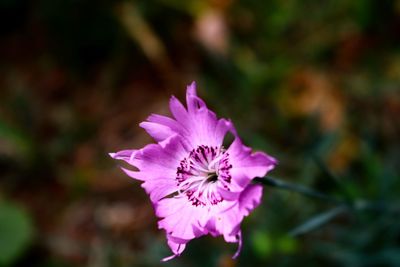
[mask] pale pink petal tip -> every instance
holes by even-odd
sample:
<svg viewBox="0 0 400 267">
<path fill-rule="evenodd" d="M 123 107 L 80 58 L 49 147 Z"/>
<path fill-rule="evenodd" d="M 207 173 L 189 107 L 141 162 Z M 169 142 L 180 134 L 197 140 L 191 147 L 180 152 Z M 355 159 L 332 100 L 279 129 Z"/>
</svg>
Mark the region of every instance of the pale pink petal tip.
<svg viewBox="0 0 400 267">
<path fill-rule="evenodd" d="M 177 255 L 173 254 L 173 255 L 166 257 L 160 260 L 163 262 L 169 261 L 169 260 L 173 259 L 179 255 Z"/>
<path fill-rule="evenodd" d="M 187 93 L 190 95 L 196 95 L 196 82 L 194 81 L 189 85 L 187 87 Z"/>
<path fill-rule="evenodd" d="M 238 235 L 238 246 L 237 250 L 233 256 L 232 255 L 232 259 L 237 259 L 237 258 L 240 254 L 242 247 L 242 239 L 241 232 L 239 232 Z"/>
</svg>

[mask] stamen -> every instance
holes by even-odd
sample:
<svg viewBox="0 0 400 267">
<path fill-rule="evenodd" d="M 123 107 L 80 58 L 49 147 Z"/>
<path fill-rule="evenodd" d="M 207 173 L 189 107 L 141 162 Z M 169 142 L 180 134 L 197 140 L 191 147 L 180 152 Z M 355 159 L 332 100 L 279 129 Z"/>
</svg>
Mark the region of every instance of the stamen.
<svg viewBox="0 0 400 267">
<path fill-rule="evenodd" d="M 219 187 L 229 191 L 230 180 L 231 180 L 230 170 L 233 166 L 229 164 L 229 155 L 223 147 L 211 147 L 202 145 L 191 151 L 188 156 L 181 161 L 180 165 L 177 169 L 177 174 L 176 178 L 178 189 L 177 194 L 173 197 L 180 197 L 185 196 L 195 206 L 216 205 L 224 200 L 218 191 Z"/>
</svg>

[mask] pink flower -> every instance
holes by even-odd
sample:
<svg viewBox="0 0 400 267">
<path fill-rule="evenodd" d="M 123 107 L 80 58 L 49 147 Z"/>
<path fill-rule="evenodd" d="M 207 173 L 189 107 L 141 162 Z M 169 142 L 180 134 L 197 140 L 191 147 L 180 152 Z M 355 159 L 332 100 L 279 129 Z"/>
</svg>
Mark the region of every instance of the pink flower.
<svg viewBox="0 0 400 267">
<path fill-rule="evenodd" d="M 165 230 L 169 246 L 173 252 L 172 256 L 162 259 L 166 261 L 180 255 L 189 241 L 195 238 L 208 234 L 215 237 L 222 235 L 226 242 L 238 243 L 239 247 L 233 258 L 239 254 L 241 247 L 241 237 L 240 222 L 261 202 L 262 192 L 262 185 L 251 184 L 252 178 L 265 176 L 277 163 L 275 159 L 262 152 L 252 153 L 250 148 L 243 145 L 233 125 L 229 120 L 217 118 L 214 112 L 208 109 L 204 101 L 197 96 L 195 82 L 187 87 L 186 99 L 187 105 L 186 109 L 173 95 L 170 100 L 170 109 L 174 118 L 153 114 L 144 122 L 140 124 L 155 140 L 157 144 L 150 144 L 139 150 L 126 150 L 109 154 L 115 159 L 123 160 L 135 167 L 135 171 L 122 168 L 129 176 L 143 182 L 142 186 L 149 195 L 154 207 L 156 216 L 160 218 L 158 224 L 159 228 Z M 229 133 L 233 134 L 234 140 L 228 148 L 223 147 L 224 137 Z"/>
</svg>

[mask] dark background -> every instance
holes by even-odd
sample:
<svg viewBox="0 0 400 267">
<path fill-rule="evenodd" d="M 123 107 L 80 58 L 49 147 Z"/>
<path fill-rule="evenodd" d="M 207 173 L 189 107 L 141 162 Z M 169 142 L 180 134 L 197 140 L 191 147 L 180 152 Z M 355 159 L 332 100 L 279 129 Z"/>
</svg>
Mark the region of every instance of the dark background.
<svg viewBox="0 0 400 267">
<path fill-rule="evenodd" d="M 326 0 L 320 1 L 270 0 L 184 0 L 137 1 L 39 0 L 0 0 L 0 266 L 92 267 L 159 266 L 400 266 L 400 177 L 400 0 Z M 193 80 L 197 81 L 199 94 L 218 115 L 232 119 L 246 144 L 277 157 L 280 163 L 271 175 L 287 181 L 306 185 L 330 195 L 348 200 L 353 208 L 337 212 L 335 205 L 277 189 L 265 188 L 263 204 L 243 222 L 244 247 L 239 260 L 230 260 L 236 248 L 219 238 L 204 237 L 190 242 L 183 256 L 168 263 L 159 263 L 160 258 L 170 255 L 163 231 L 157 230 L 156 220 L 149 200 L 137 182 L 124 175 L 106 153 L 129 148 L 139 148 L 152 141 L 138 125 L 151 113 L 168 114 L 168 99 L 172 93 L 183 99 L 185 88 Z M 287 233 L 304 223 L 305 234 L 294 237 Z"/>
</svg>

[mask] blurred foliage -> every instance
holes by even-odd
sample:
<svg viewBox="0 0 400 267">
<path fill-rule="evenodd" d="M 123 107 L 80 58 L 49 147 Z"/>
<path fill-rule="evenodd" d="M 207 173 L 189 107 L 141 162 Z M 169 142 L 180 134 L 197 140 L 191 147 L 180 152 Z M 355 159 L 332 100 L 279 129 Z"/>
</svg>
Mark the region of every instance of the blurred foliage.
<svg viewBox="0 0 400 267">
<path fill-rule="evenodd" d="M 185 0 L 136 1 L 38 0 L 0 0 L 0 193 L 5 200 L 0 206 L 0 265 L 61 267 L 78 266 L 277 266 L 400 266 L 400 229 L 399 219 L 400 170 L 400 0 L 344 0 L 303 1 L 289 0 Z M 185 85 L 194 80 L 198 81 L 199 93 L 218 115 L 232 119 L 245 143 L 277 157 L 280 163 L 272 175 L 285 180 L 306 185 L 353 204 L 354 209 L 340 209 L 331 204 L 272 188 L 265 188 L 263 204 L 243 223 L 244 247 L 237 262 L 230 259 L 236 248 L 219 238 L 205 237 L 191 242 L 180 259 L 161 264 L 158 260 L 170 254 L 163 234 L 157 228 L 151 205 L 138 183 L 127 178 L 107 156 L 107 152 L 129 147 L 139 148 L 151 141 L 137 125 L 151 113 L 167 114 L 168 98 L 172 94 L 183 97 Z M 364 209 L 366 202 L 375 204 L 373 209 Z M 292 230 L 300 236 L 289 236 Z"/>
<path fill-rule="evenodd" d="M 19 257 L 29 244 L 32 239 L 33 235 L 33 228 L 31 220 L 28 214 L 22 209 L 17 206 L 8 203 L 0 202 L 0 266 L 9 266 Z"/>
</svg>

